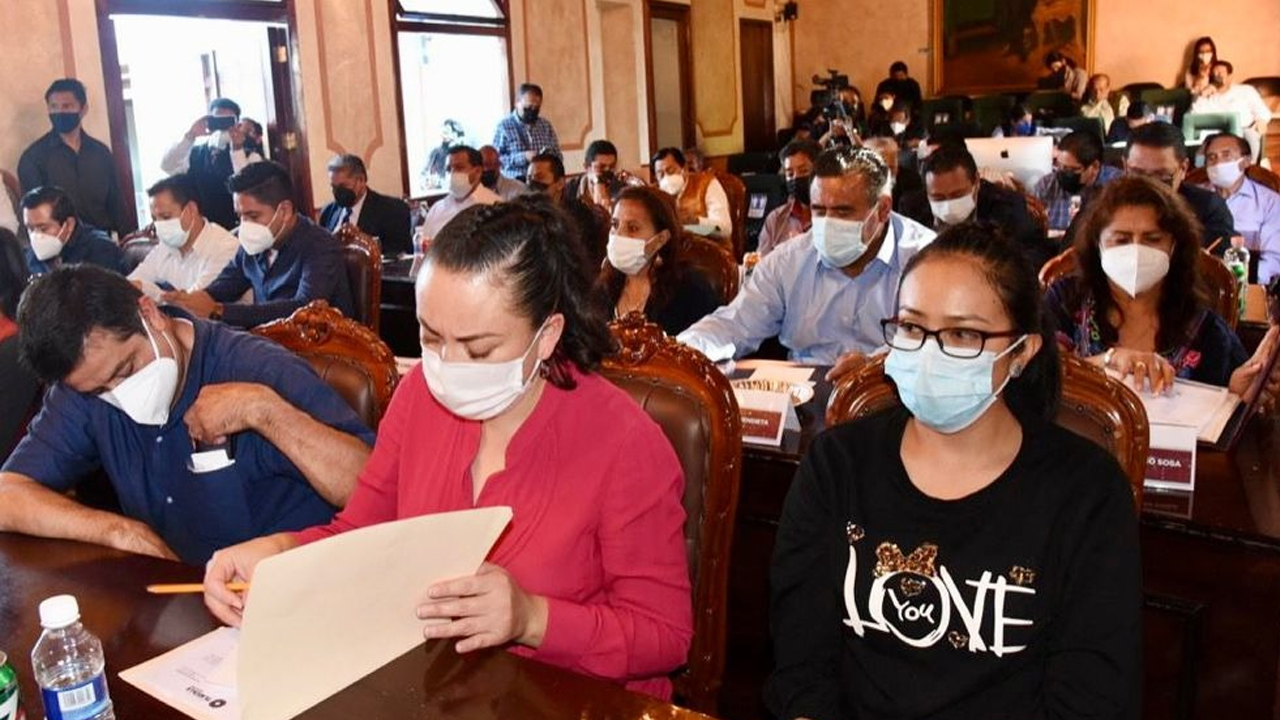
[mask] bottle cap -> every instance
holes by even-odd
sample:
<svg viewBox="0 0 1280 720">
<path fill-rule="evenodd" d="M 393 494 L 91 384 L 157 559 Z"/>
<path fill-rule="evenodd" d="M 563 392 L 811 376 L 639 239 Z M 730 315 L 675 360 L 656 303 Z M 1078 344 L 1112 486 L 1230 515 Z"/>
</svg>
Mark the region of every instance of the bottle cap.
<svg viewBox="0 0 1280 720">
<path fill-rule="evenodd" d="M 47 599 L 39 604 L 39 616 L 42 627 L 49 629 L 58 629 L 69 626 L 79 620 L 80 614 L 77 599 L 71 595 L 59 595 Z"/>
</svg>

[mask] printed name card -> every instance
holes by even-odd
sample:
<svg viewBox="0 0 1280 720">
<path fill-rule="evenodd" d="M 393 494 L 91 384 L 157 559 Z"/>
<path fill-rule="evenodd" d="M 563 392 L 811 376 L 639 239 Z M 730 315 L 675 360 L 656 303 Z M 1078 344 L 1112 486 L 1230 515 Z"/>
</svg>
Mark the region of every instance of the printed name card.
<svg viewBox="0 0 1280 720">
<path fill-rule="evenodd" d="M 790 395 L 786 393 L 757 390 L 735 389 L 735 394 L 738 401 L 744 441 L 776 446 L 780 446 L 784 431 L 788 429 L 799 431 L 800 425 Z"/>
<path fill-rule="evenodd" d="M 1150 427 L 1150 444 L 1144 486 L 1150 489 L 1190 492 L 1194 490 L 1196 453 L 1198 432 L 1197 427 L 1152 423 Z"/>
</svg>

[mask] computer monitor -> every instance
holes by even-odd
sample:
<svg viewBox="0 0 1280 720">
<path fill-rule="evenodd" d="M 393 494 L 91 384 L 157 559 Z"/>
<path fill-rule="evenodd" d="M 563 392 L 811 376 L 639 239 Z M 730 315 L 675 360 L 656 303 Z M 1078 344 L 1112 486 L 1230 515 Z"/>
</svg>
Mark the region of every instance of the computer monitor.
<svg viewBox="0 0 1280 720">
<path fill-rule="evenodd" d="M 1038 180 L 1052 171 L 1054 142 L 1051 136 L 1031 137 L 967 138 L 965 143 L 979 168 L 994 168 L 1012 173 L 1029 191 Z"/>
</svg>

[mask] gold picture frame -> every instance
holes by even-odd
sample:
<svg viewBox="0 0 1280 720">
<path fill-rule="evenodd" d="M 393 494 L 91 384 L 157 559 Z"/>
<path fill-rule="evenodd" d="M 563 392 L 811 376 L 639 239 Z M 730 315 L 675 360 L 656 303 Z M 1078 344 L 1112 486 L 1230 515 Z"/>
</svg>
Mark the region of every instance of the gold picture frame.
<svg viewBox="0 0 1280 720">
<path fill-rule="evenodd" d="M 974 95 L 1034 89 L 1039 78 L 1045 74 L 1043 59 L 1048 52 L 1058 50 L 1087 70 L 1093 66 L 1096 8 L 1096 0 L 934 0 L 932 12 L 933 85 L 935 95 Z"/>
</svg>

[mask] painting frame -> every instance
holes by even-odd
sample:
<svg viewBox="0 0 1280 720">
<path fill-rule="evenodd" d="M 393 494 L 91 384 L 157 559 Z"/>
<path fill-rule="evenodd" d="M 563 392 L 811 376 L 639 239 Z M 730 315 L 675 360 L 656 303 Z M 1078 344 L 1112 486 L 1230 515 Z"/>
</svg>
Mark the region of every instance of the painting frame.
<svg viewBox="0 0 1280 720">
<path fill-rule="evenodd" d="M 1059 49 L 1089 72 L 1093 71 L 1096 37 L 1097 0 L 934 0 L 931 4 L 932 80 L 934 95 L 976 95 L 1034 90 L 1037 80 L 1044 72 L 1042 60 L 1047 51 Z M 1001 35 L 1000 22 L 1021 26 L 1017 41 Z M 1025 17 L 1010 20 L 1008 16 L 1021 10 Z M 948 11 L 954 15 L 948 28 Z"/>
</svg>

